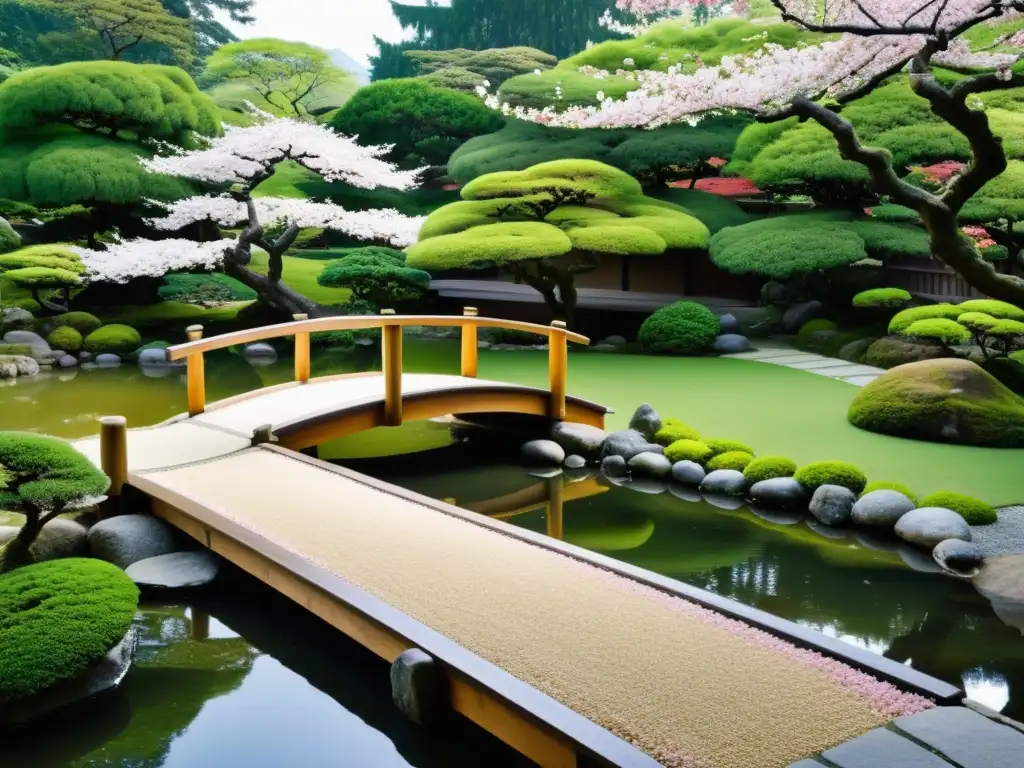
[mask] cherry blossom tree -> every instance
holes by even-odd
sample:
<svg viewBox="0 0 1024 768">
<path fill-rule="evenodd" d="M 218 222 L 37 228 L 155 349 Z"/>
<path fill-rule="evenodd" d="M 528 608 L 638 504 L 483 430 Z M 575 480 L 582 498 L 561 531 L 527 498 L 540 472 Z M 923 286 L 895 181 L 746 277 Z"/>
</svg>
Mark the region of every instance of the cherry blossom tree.
<svg viewBox="0 0 1024 768">
<path fill-rule="evenodd" d="M 648 32 L 653 24 L 667 18 L 682 17 L 687 18 L 697 25 L 703 25 L 712 19 L 728 15 L 745 15 L 749 9 L 749 0 L 617 0 L 616 8 L 636 17 L 636 22 L 632 24 L 617 20 L 609 10 L 599 19 L 599 24 L 615 32 L 636 35 Z"/>
<path fill-rule="evenodd" d="M 389 146 L 363 146 L 320 125 L 256 112 L 257 123 L 247 127 L 225 127 L 225 134 L 198 149 L 164 155 L 141 161 L 148 171 L 188 179 L 211 187 L 219 193 L 189 198 L 163 205 L 168 215 L 148 222 L 157 229 L 173 232 L 193 223 L 208 221 L 221 226 L 244 225 L 238 237 L 221 248 L 224 271 L 255 290 L 266 305 L 286 314 L 305 313 L 315 317 L 330 311 L 292 289 L 283 280 L 283 256 L 304 227 L 318 227 L 340 231 L 363 239 L 403 246 L 414 242 L 422 219 L 408 217 L 395 210 L 348 211 L 334 204 L 301 199 L 253 198 L 252 189 L 274 174 L 277 165 L 289 159 L 329 180 L 367 189 L 385 187 L 403 190 L 415 186 L 420 170 L 401 171 L 381 158 Z M 135 241 L 123 244 L 124 251 L 166 259 L 182 245 L 160 247 L 160 243 L 184 243 L 180 241 Z M 261 275 L 249 267 L 253 246 L 266 250 L 269 262 L 268 275 Z M 194 243 L 192 258 L 200 262 L 209 251 L 208 243 Z"/>
<path fill-rule="evenodd" d="M 525 120 L 570 127 L 653 127 L 679 121 L 697 121 L 706 115 L 735 110 L 749 111 L 766 123 L 795 116 L 817 122 L 835 136 L 841 156 L 866 167 L 876 193 L 917 212 L 929 234 L 932 255 L 963 276 L 970 285 L 993 297 L 1018 304 L 1024 303 L 1024 278 L 997 273 L 960 229 L 957 215 L 974 195 L 1006 170 L 1008 162 L 1001 140 L 992 130 L 979 96 L 988 92 L 1024 87 L 1024 64 L 1016 54 L 972 52 L 961 36 L 976 26 L 1024 11 L 1024 0 L 800 0 L 770 0 L 785 20 L 817 32 L 839 34 L 836 40 L 788 49 L 769 44 L 752 55 L 724 57 L 719 65 L 702 67 L 688 74 L 679 65 L 664 72 L 621 73 L 636 78 L 640 87 L 619 101 L 605 99 L 597 107 L 571 107 L 565 111 L 512 109 L 487 96 L 490 104 Z M 841 115 L 844 105 L 864 95 L 903 70 L 909 70 L 911 89 L 929 102 L 932 112 L 965 136 L 971 146 L 971 163 L 937 190 L 929 192 L 901 177 L 888 152 L 863 145 L 853 125 Z M 619 7 L 656 10 L 687 5 L 686 0 L 621 0 Z M 936 77 L 933 68 L 940 65 L 968 71 L 984 69 L 951 82 Z"/>
</svg>

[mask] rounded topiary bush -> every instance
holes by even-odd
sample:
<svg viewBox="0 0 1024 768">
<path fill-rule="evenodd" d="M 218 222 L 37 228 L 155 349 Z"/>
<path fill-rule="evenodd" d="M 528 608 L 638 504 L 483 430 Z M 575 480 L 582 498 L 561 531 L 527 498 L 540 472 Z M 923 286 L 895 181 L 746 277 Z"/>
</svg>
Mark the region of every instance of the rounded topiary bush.
<svg viewBox="0 0 1024 768">
<path fill-rule="evenodd" d="M 749 484 L 779 477 L 792 477 L 797 470 L 797 464 L 787 457 L 775 456 L 766 456 L 768 457 L 755 458 L 747 464 L 743 470 L 744 477 Z"/>
<path fill-rule="evenodd" d="M 703 464 L 706 460 L 712 456 L 712 449 L 708 446 L 700 441 L 689 439 L 684 439 L 674 442 L 665 448 L 665 456 L 673 463 L 685 460 L 692 461 Z"/>
<path fill-rule="evenodd" d="M 742 471 L 747 467 L 754 458 L 752 454 L 742 451 L 728 451 L 714 456 L 707 462 L 706 467 L 709 471 L 724 469 L 730 469 Z"/>
<path fill-rule="evenodd" d="M 94 354 L 111 353 L 120 355 L 130 353 L 139 347 L 141 343 L 141 336 L 138 331 L 128 325 L 112 324 L 101 327 L 89 334 L 84 341 L 84 346 L 87 351 Z"/>
<path fill-rule="evenodd" d="M 971 339 L 971 333 L 963 326 L 955 320 L 943 318 L 919 319 L 900 331 L 901 335 L 936 341 L 948 346 L 968 343 Z"/>
<path fill-rule="evenodd" d="M 728 452 L 741 452 L 753 455 L 755 452 L 752 447 L 739 441 L 727 439 L 705 438 L 701 440 L 712 450 L 712 455 L 716 456 Z"/>
<path fill-rule="evenodd" d="M 83 672 L 116 645 L 130 629 L 138 603 L 139 590 L 124 572 L 112 564 L 94 559 L 72 558 L 29 565 L 0 576 L 0 705 L 26 698 Z"/>
<path fill-rule="evenodd" d="M 911 293 L 901 288 L 894 288 L 884 287 L 862 291 L 854 296 L 852 301 L 853 307 L 864 308 L 893 308 L 902 306 L 912 300 Z"/>
<path fill-rule="evenodd" d="M 811 342 L 814 334 L 823 331 L 835 331 L 839 328 L 835 323 L 829 320 L 820 318 L 810 320 L 801 327 L 797 334 L 797 345 L 800 347 L 807 347 Z"/>
<path fill-rule="evenodd" d="M 680 440 L 700 440 L 700 436 L 697 431 L 682 421 L 672 418 L 667 418 L 663 423 L 661 428 L 655 433 L 654 442 L 663 446 L 668 446 Z"/>
<path fill-rule="evenodd" d="M 977 311 L 967 308 L 959 307 L 949 304 L 935 304 L 906 309 L 899 312 L 891 319 L 888 328 L 889 334 L 896 334 L 901 333 L 911 325 L 920 320 L 942 318 L 940 319 L 956 320 L 958 316 L 966 311 Z"/>
<path fill-rule="evenodd" d="M 919 506 L 917 496 L 905 485 L 897 482 L 881 481 L 870 481 L 859 495 L 863 496 L 869 493 L 878 490 L 893 490 L 907 496 L 914 504 Z"/>
<path fill-rule="evenodd" d="M 702 304 L 688 301 L 680 301 L 659 309 L 646 319 L 640 329 L 637 339 L 643 352 L 653 354 L 694 355 L 706 350 L 714 341 L 719 332 L 720 326 L 717 316 Z"/>
<path fill-rule="evenodd" d="M 848 419 L 855 426 L 870 431 L 913 439 L 994 447 L 1024 447 L 1024 400 L 979 366 L 967 360 L 948 358 L 904 364 L 892 369 L 859 390 L 854 397 L 848 410 Z"/>
<path fill-rule="evenodd" d="M 83 340 L 82 334 L 77 330 L 70 326 L 63 326 L 55 329 L 48 335 L 46 340 L 52 348 L 63 350 L 70 353 L 78 352 L 82 348 Z"/>
<path fill-rule="evenodd" d="M 998 514 L 995 508 L 988 504 L 975 498 L 960 493 L 949 491 L 940 491 L 925 496 L 920 502 L 919 507 L 939 507 L 949 509 L 958 513 L 971 525 L 987 525 L 997 522 Z"/>
<path fill-rule="evenodd" d="M 54 317 L 50 321 L 54 326 L 61 327 L 70 327 L 78 331 L 83 337 L 88 335 L 102 326 L 102 321 L 97 317 L 90 313 L 82 311 L 73 311 Z"/>
<path fill-rule="evenodd" d="M 793 477 L 812 492 L 822 485 L 837 485 L 845 487 L 858 494 L 864 489 L 867 483 L 867 477 L 862 471 L 852 464 L 840 461 L 821 461 L 808 464 L 800 468 L 794 473 Z"/>
<path fill-rule="evenodd" d="M 23 298 L 8 302 L 4 301 L 5 307 L 16 307 L 30 312 L 37 315 L 42 309 L 41 305 L 34 299 L 30 298 Z"/>
<path fill-rule="evenodd" d="M 992 299 L 972 299 L 958 304 L 958 309 L 962 312 L 980 312 L 998 318 L 1020 320 L 1024 320 L 1024 309 L 1009 303 Z"/>
</svg>

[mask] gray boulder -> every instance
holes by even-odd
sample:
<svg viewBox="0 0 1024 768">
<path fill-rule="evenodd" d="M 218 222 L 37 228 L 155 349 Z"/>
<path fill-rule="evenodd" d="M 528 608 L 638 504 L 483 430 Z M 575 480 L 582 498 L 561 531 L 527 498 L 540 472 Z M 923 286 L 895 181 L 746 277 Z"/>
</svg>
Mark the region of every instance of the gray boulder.
<svg viewBox="0 0 1024 768">
<path fill-rule="evenodd" d="M 34 320 L 32 313 L 27 310 L 16 307 L 4 308 L 0 317 L 0 326 L 6 330 L 20 330 L 30 328 Z"/>
<path fill-rule="evenodd" d="M 787 333 L 795 333 L 809 321 L 820 317 L 824 309 L 822 302 L 815 300 L 794 304 L 787 309 L 783 316 L 783 323 Z"/>
<path fill-rule="evenodd" d="M 564 461 L 564 466 L 570 469 L 580 469 L 586 466 L 586 461 L 582 456 L 575 454 L 571 454 L 566 457 Z"/>
<path fill-rule="evenodd" d="M 18 374 L 18 370 L 13 358 L 0 356 L 0 380 L 11 379 L 17 378 Z"/>
<path fill-rule="evenodd" d="M 609 478 L 619 478 L 624 477 L 627 473 L 627 464 L 625 459 L 619 455 L 608 455 L 601 462 L 600 468 L 602 473 Z"/>
<path fill-rule="evenodd" d="M 655 435 L 661 428 L 662 424 L 662 420 L 658 413 L 648 404 L 644 403 L 634 413 L 629 423 L 628 428 L 636 431 L 643 435 L 648 441 L 652 441 Z"/>
<path fill-rule="evenodd" d="M 608 435 L 604 430 L 585 424 L 561 421 L 554 424 L 551 429 L 550 438 L 563 448 L 567 454 L 577 454 L 586 458 L 596 459 L 601 454 L 601 447 Z"/>
<path fill-rule="evenodd" d="M 877 340 L 876 336 L 871 338 L 859 339 L 848 343 L 841 347 L 838 353 L 839 358 L 853 363 L 862 364 L 865 362 L 868 348 Z"/>
<path fill-rule="evenodd" d="M 725 313 L 719 317 L 720 329 L 720 334 L 737 334 L 741 332 L 741 326 L 737 318 L 732 313 Z"/>
<path fill-rule="evenodd" d="M 63 518 L 56 518 L 45 525 L 30 548 L 34 560 L 38 562 L 63 558 L 85 556 L 88 550 L 87 531 L 84 526 L 74 521 Z M 0 547 L 14 538 L 20 529 L 16 527 L 0 527 Z"/>
<path fill-rule="evenodd" d="M 940 542 L 933 548 L 932 555 L 936 562 L 945 569 L 960 573 L 969 573 L 980 567 L 983 563 L 985 558 L 983 550 L 978 544 L 958 539 L 948 539 Z"/>
<path fill-rule="evenodd" d="M 851 516 L 854 523 L 859 525 L 892 527 L 905 514 L 915 508 L 914 502 L 905 495 L 893 490 L 884 489 L 869 492 L 856 501 L 851 511 Z"/>
<path fill-rule="evenodd" d="M 164 365 L 170 362 L 168 358 L 166 349 L 160 348 L 154 348 L 150 347 L 142 350 L 139 354 L 138 361 L 139 365 Z"/>
<path fill-rule="evenodd" d="M 79 360 L 71 355 L 65 355 L 59 359 L 56 363 L 62 368 L 70 368 L 75 367 L 79 365 Z"/>
<path fill-rule="evenodd" d="M 766 338 L 774 334 L 783 332 L 782 313 L 776 306 L 764 306 L 760 307 L 745 307 L 733 308 L 732 313 L 740 324 L 739 332 L 751 338 Z"/>
<path fill-rule="evenodd" d="M 97 523 L 88 531 L 88 542 L 91 553 L 94 557 L 108 561 L 124 569 L 138 561 L 174 552 L 176 547 L 172 528 L 162 520 L 151 516 L 138 514 L 130 514 L 110 518 Z"/>
<path fill-rule="evenodd" d="M 668 476 L 672 469 L 672 463 L 662 453 L 639 453 L 627 462 L 628 468 L 633 475 L 637 475 L 658 478 L 663 478 Z"/>
<path fill-rule="evenodd" d="M 880 338 L 874 341 L 866 351 L 864 362 L 868 365 L 886 369 L 907 363 L 939 358 L 948 357 L 949 353 L 942 344 L 917 341 L 900 336 L 893 335 Z"/>
<path fill-rule="evenodd" d="M 194 588 L 205 586 L 216 578 L 220 569 L 220 562 L 216 555 L 206 550 L 194 551 L 174 552 L 137 561 L 127 567 L 126 573 L 137 585 L 143 588 L 164 590 Z"/>
<path fill-rule="evenodd" d="M 746 490 L 746 480 L 740 470 L 722 469 L 709 472 L 699 486 L 703 494 L 723 494 L 733 496 L 742 496 Z"/>
<path fill-rule="evenodd" d="M 268 365 L 277 360 L 277 353 L 273 346 L 265 342 L 255 342 L 245 346 L 243 353 L 244 358 L 251 363 L 258 365 Z"/>
<path fill-rule="evenodd" d="M 15 330 L 6 332 L 3 338 L 4 343 L 12 344 L 27 345 L 31 347 L 32 356 L 36 358 L 40 358 L 48 355 L 51 351 L 50 345 L 38 334 L 34 332 L 26 330 Z"/>
<path fill-rule="evenodd" d="M 938 507 L 925 507 L 912 510 L 903 515 L 895 525 L 895 533 L 904 541 L 931 549 L 941 542 L 948 539 L 957 539 L 967 542 L 971 541 L 971 531 L 963 517 L 951 510 Z"/>
<path fill-rule="evenodd" d="M 744 352 L 749 350 L 751 346 L 748 337 L 737 334 L 724 334 L 716 337 L 713 347 L 714 351 L 727 354 Z"/>
<path fill-rule="evenodd" d="M 94 356 L 92 353 L 84 350 L 78 353 L 78 357 L 79 361 L 84 362 L 88 362 L 92 360 Z"/>
<path fill-rule="evenodd" d="M 523 444 L 520 449 L 520 453 L 523 459 L 533 464 L 561 465 L 566 457 L 564 449 L 557 443 L 551 440 L 532 440 Z"/>
<path fill-rule="evenodd" d="M 695 485 L 699 486 L 706 476 L 706 472 L 700 465 L 695 462 L 687 460 L 683 460 L 675 463 L 672 467 L 671 472 L 672 481 L 688 485 Z"/>
<path fill-rule="evenodd" d="M 850 490 L 842 486 L 832 485 L 822 485 L 815 490 L 809 505 L 809 511 L 817 521 L 829 526 L 839 526 L 847 524 L 851 519 L 853 507 L 856 501 L 856 495 Z"/>
<path fill-rule="evenodd" d="M 625 337 L 618 335 L 612 335 L 604 339 L 602 343 L 618 348 L 624 346 L 628 343 Z"/>
<path fill-rule="evenodd" d="M 610 434 L 603 443 L 601 449 L 601 458 L 609 456 L 620 456 L 626 461 L 641 453 L 664 453 L 664 448 L 651 442 L 641 433 L 633 429 L 629 429 Z"/>
<path fill-rule="evenodd" d="M 756 503 L 764 507 L 780 509 L 798 509 L 803 510 L 807 509 L 808 494 L 806 489 L 792 477 L 779 477 L 760 481 L 752 485 L 749 491 L 750 498 Z"/>
<path fill-rule="evenodd" d="M 13 360 L 18 376 L 32 376 L 37 375 L 40 371 L 40 367 L 39 362 L 32 358 L 24 356 L 14 356 Z"/>
<path fill-rule="evenodd" d="M 760 297 L 760 303 L 765 306 L 772 305 L 778 305 L 788 303 L 790 296 L 789 288 L 785 284 L 774 281 L 769 281 L 762 286 Z"/>
<path fill-rule="evenodd" d="M 115 367 L 121 365 L 121 359 L 118 355 L 111 353 L 101 353 L 96 356 L 95 363 L 101 367 Z"/>
</svg>

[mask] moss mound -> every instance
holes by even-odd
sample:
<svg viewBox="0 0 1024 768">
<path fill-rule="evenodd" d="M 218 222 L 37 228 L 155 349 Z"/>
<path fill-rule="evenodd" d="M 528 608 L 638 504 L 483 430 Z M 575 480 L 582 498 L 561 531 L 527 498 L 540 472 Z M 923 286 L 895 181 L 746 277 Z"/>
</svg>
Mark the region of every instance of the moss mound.
<svg viewBox="0 0 1024 768">
<path fill-rule="evenodd" d="M 138 331 L 128 325 L 112 324 L 101 327 L 89 334 L 84 341 L 84 346 L 87 351 L 94 354 L 109 353 L 121 355 L 131 353 L 141 345 L 141 336 Z"/>
<path fill-rule="evenodd" d="M 911 500 L 917 506 L 922 506 L 918 501 L 917 495 L 911 491 L 909 487 L 901 483 L 885 481 L 871 481 L 865 487 L 860 496 L 866 495 L 868 493 L 878 490 L 892 490 L 901 493 Z"/>
<path fill-rule="evenodd" d="M 679 301 L 658 310 L 645 320 L 639 331 L 637 339 L 644 353 L 684 355 L 698 354 L 706 349 L 714 342 L 720 327 L 719 320 L 710 309 L 698 303 L 689 301 Z"/>
<path fill-rule="evenodd" d="M 124 573 L 114 565 L 93 559 L 76 558 L 52 561 L 24 567 L 0 577 L 0 705 L 33 695 L 82 672 L 119 642 L 129 629 L 138 603 L 138 589 Z"/>
<path fill-rule="evenodd" d="M 997 511 L 993 507 L 982 501 L 966 495 L 950 491 L 940 491 L 928 495 L 921 500 L 919 507 L 940 507 L 952 510 L 960 514 L 970 525 L 988 525 L 996 522 L 998 517 Z"/>
<path fill-rule="evenodd" d="M 52 348 L 63 350 L 70 353 L 78 352 L 82 348 L 83 340 L 82 334 L 74 328 L 69 326 L 63 326 L 55 329 L 48 335 L 46 340 Z"/>
<path fill-rule="evenodd" d="M 665 456 L 673 463 L 685 460 L 692 461 L 703 464 L 713 453 L 712 449 L 708 446 L 700 441 L 688 439 L 683 439 L 677 441 L 665 448 Z"/>
<path fill-rule="evenodd" d="M 750 463 L 754 458 L 752 454 L 742 451 L 728 451 L 723 453 L 716 455 L 708 461 L 706 466 L 709 471 L 728 469 L 743 471 Z"/>
<path fill-rule="evenodd" d="M 850 405 L 848 418 L 851 423 L 865 430 L 914 439 L 994 447 L 1024 447 L 1024 399 L 1016 395 L 991 375 L 972 362 L 958 359 L 941 359 L 911 363 L 894 368 L 861 389 Z"/>
<path fill-rule="evenodd" d="M 102 321 L 97 317 L 90 313 L 82 311 L 73 311 L 54 317 L 51 321 L 54 326 L 59 327 L 71 327 L 80 333 L 83 337 L 88 335 L 102 326 Z"/>
<path fill-rule="evenodd" d="M 769 456 L 756 458 L 749 462 L 743 470 L 744 476 L 750 484 L 778 477 L 791 477 L 797 470 L 797 464 L 789 458 L 778 456 Z"/>
<path fill-rule="evenodd" d="M 745 443 L 735 440 L 728 439 L 706 438 L 702 441 L 713 450 L 713 456 L 717 456 L 729 452 L 741 452 L 754 455 L 754 449 Z"/>
<path fill-rule="evenodd" d="M 663 423 L 662 427 L 657 431 L 654 437 L 654 442 L 658 444 L 666 447 L 680 440 L 692 440 L 699 441 L 700 437 L 699 433 L 687 424 L 677 419 L 671 418 L 667 418 Z"/>
<path fill-rule="evenodd" d="M 860 493 L 867 484 L 867 477 L 860 469 L 850 463 L 839 461 L 819 461 L 800 467 L 793 476 L 799 482 L 812 492 L 822 485 L 837 485 L 845 487 L 856 493 Z"/>
</svg>

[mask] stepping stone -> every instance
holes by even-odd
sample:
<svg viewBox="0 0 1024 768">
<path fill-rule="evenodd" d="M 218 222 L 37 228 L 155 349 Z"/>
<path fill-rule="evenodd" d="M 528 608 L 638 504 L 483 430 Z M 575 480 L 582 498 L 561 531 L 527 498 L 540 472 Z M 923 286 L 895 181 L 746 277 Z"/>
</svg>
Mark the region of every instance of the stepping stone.
<svg viewBox="0 0 1024 768">
<path fill-rule="evenodd" d="M 793 350 L 766 349 L 747 352 L 722 355 L 721 357 L 739 359 L 762 360 L 769 360 L 778 357 L 789 357 L 795 354 Z"/>
<path fill-rule="evenodd" d="M 769 358 L 765 360 L 773 364 L 784 365 L 788 365 L 821 361 L 829 359 L 816 354 L 810 353 L 790 353 L 790 354 Z"/>
<path fill-rule="evenodd" d="M 864 386 L 877 379 L 879 374 L 871 375 L 855 376 L 841 379 L 844 381 L 855 386 Z"/>
<path fill-rule="evenodd" d="M 997 768 L 1019 765 L 1024 751 L 1024 734 L 1003 725 L 998 724 L 978 713 L 963 707 L 938 707 L 918 714 L 902 716 L 895 720 L 895 727 L 945 756 L 962 768 Z"/>
<path fill-rule="evenodd" d="M 821 358 L 803 363 L 797 363 L 789 364 L 788 367 L 801 370 L 822 369 L 836 367 L 844 367 L 850 365 L 849 361 L 838 360 L 830 358 Z"/>
<path fill-rule="evenodd" d="M 951 768 L 949 763 L 903 737 L 883 728 L 879 728 L 829 750 L 823 753 L 822 757 L 839 768 Z"/>
<path fill-rule="evenodd" d="M 126 574 L 140 587 L 155 589 L 183 589 L 204 586 L 214 580 L 219 572 L 219 559 L 208 550 L 195 551 L 177 552 L 144 559 L 131 564 L 126 570 Z"/>
<path fill-rule="evenodd" d="M 808 372 L 836 378 L 864 375 L 879 375 L 879 369 L 870 366 L 855 364 L 849 364 L 840 367 L 824 369 L 815 369 Z"/>
</svg>

